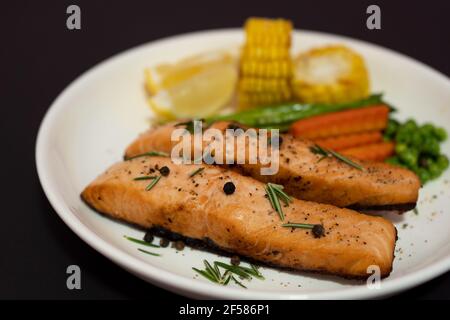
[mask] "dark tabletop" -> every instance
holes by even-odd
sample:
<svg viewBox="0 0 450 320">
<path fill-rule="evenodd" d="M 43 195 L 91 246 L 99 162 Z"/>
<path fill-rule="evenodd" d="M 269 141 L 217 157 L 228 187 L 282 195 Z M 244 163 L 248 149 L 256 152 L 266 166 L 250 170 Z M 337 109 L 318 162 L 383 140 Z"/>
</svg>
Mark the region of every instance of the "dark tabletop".
<svg viewBox="0 0 450 320">
<path fill-rule="evenodd" d="M 36 133 L 46 111 L 57 95 L 73 80 L 84 71 L 114 54 L 145 42 L 172 35 L 198 30 L 241 26 L 248 16 L 284 17 L 293 20 L 297 28 L 341 34 L 375 43 L 409 55 L 450 76 L 450 49 L 448 17 L 450 13 L 449 1 L 375 1 L 381 8 L 382 29 L 370 31 L 366 27 L 366 8 L 373 1 L 325 1 L 321 0 L 269 1 L 166 1 L 18 1 L 2 4 L 0 12 L 1 56 L 1 133 L 4 140 L 1 159 L 2 231 L 0 235 L 0 298 L 61 298 L 65 299 L 142 298 L 173 298 L 177 296 L 139 280 L 100 255 L 70 231 L 53 210 L 41 189 L 36 172 L 34 156 Z M 438 278 L 394 298 L 450 298 L 450 272 Z M 82 290 L 69 291 L 66 287 L 66 267 L 74 263 L 82 268 Z M 80 5 L 82 30 L 70 32 L 66 27 L 66 7 L 71 4 Z"/>
</svg>

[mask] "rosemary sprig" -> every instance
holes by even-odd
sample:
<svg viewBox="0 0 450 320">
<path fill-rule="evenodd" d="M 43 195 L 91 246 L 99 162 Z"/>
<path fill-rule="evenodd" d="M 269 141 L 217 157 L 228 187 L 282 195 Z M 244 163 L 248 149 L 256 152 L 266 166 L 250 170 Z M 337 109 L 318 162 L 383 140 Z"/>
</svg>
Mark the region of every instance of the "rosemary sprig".
<svg viewBox="0 0 450 320">
<path fill-rule="evenodd" d="M 204 170 L 205 168 L 203 167 L 201 167 L 197 169 L 190 173 L 189 176 L 191 178 L 193 177 Z"/>
<path fill-rule="evenodd" d="M 149 183 L 145 189 L 147 191 L 151 190 L 158 182 L 161 178 L 161 176 L 158 176 L 154 178 L 150 184 Z"/>
<path fill-rule="evenodd" d="M 264 279 L 264 276 L 258 271 L 257 267 L 251 264 L 249 269 L 248 267 L 230 265 L 222 262 L 216 261 L 211 265 L 207 260 L 203 260 L 205 269 L 201 270 L 194 267 L 192 269 L 210 281 L 222 285 L 228 285 L 231 280 L 238 285 L 244 288 L 248 288 L 233 276 L 235 275 L 246 280 L 251 280 L 253 276 L 259 279 Z M 224 269 L 225 273 L 221 273 L 220 268 Z"/>
<path fill-rule="evenodd" d="M 156 256 L 161 256 L 161 254 L 155 253 L 139 248 L 138 247 L 138 251 L 145 253 L 149 255 Z"/>
<path fill-rule="evenodd" d="M 154 244 L 138 239 L 124 235 L 124 238 L 132 242 L 142 245 L 147 246 L 149 247 L 160 248 L 160 246 Z"/>
<path fill-rule="evenodd" d="M 231 272 L 243 278 L 244 279 L 251 279 L 251 275 L 238 266 L 228 265 L 228 264 L 217 261 L 216 262 L 215 260 L 214 265 L 222 267 L 222 268 Z"/>
<path fill-rule="evenodd" d="M 219 266 L 245 279 L 248 279 L 252 277 L 252 276 L 262 280 L 264 280 L 264 277 L 259 271 L 255 265 L 251 264 L 249 267 L 230 265 L 222 262 L 216 261 L 213 264 Z"/>
<path fill-rule="evenodd" d="M 141 177 L 137 177 L 132 180 L 136 181 L 147 180 L 154 179 L 157 177 L 155 176 L 139 176 Z"/>
<path fill-rule="evenodd" d="M 318 163 L 319 162 L 328 157 L 333 157 L 345 163 L 350 166 L 355 168 L 359 170 L 363 170 L 362 166 L 358 164 L 344 156 L 332 150 L 326 149 L 316 144 L 314 146 L 310 147 L 310 151 L 315 154 L 323 156 L 319 159 Z"/>
<path fill-rule="evenodd" d="M 272 183 L 268 183 L 265 188 L 266 193 L 273 208 L 278 214 L 281 220 L 283 221 L 285 217 L 280 203 L 280 199 L 285 205 L 289 205 L 290 202 L 292 202 L 292 198 L 283 191 L 283 186 L 281 185 L 276 184 Z"/>
<path fill-rule="evenodd" d="M 166 157 L 170 156 L 168 154 L 164 152 L 154 151 L 150 151 L 145 153 L 136 155 L 131 157 L 128 157 L 124 160 L 128 161 L 137 158 L 147 156 L 159 156 Z"/>
</svg>

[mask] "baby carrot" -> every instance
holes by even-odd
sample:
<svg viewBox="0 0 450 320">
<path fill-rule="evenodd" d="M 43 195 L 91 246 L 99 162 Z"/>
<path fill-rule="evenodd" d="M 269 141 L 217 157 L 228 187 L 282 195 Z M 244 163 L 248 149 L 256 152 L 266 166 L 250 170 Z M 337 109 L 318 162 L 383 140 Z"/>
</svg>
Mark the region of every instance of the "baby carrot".
<svg viewBox="0 0 450 320">
<path fill-rule="evenodd" d="M 330 149 L 337 151 L 344 149 L 353 148 L 375 143 L 382 141 L 382 135 L 380 131 L 372 131 L 368 132 L 356 133 L 351 134 L 341 135 L 333 137 L 312 140 L 317 144 L 325 148 Z"/>
<path fill-rule="evenodd" d="M 370 131 L 382 130 L 386 127 L 388 119 L 389 109 L 386 105 L 378 105 L 374 106 L 362 108 L 331 113 L 300 120 L 292 124 L 291 131 L 293 135 L 311 139 L 316 139 L 348 134 Z"/>
<path fill-rule="evenodd" d="M 367 145 L 360 147 L 350 148 L 339 151 L 342 155 L 353 157 L 360 160 L 383 161 L 389 157 L 393 155 L 395 146 L 393 142 L 382 142 L 378 143 Z"/>
</svg>

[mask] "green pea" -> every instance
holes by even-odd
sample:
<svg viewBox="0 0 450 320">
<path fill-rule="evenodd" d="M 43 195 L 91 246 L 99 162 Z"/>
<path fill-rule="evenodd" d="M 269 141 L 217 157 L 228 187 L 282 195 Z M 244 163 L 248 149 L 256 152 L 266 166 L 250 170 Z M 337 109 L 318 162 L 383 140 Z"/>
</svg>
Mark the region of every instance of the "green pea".
<svg viewBox="0 0 450 320">
<path fill-rule="evenodd" d="M 434 132 L 434 128 L 435 129 L 433 125 L 429 123 L 426 123 L 420 127 L 420 130 L 424 136 L 433 136 Z"/>
<path fill-rule="evenodd" d="M 424 184 L 430 180 L 431 180 L 431 177 L 428 171 L 422 168 L 423 169 L 419 169 L 418 172 L 416 172 L 420 179 L 422 183 L 423 184 Z"/>
<path fill-rule="evenodd" d="M 438 141 L 432 138 L 427 137 L 425 140 L 422 147 L 422 151 L 427 154 L 435 156 L 438 156 L 440 152 L 440 146 Z"/>
<path fill-rule="evenodd" d="M 389 119 L 387 126 L 385 130 L 385 136 L 389 137 L 393 137 L 397 131 L 397 130 L 399 127 L 399 122 L 393 119 Z"/>
<path fill-rule="evenodd" d="M 437 166 L 443 170 L 443 171 L 447 169 L 449 165 L 449 161 L 448 157 L 442 154 L 440 155 L 439 155 L 436 161 L 436 164 L 439 165 Z"/>
<path fill-rule="evenodd" d="M 395 147 L 396 154 L 398 154 L 398 155 L 402 153 L 403 153 L 408 150 L 408 146 L 406 144 L 402 143 L 397 143 Z"/>
<path fill-rule="evenodd" d="M 434 129 L 434 136 L 441 142 L 446 140 L 447 138 L 447 133 L 445 129 L 441 127 L 437 127 L 435 128 Z"/>
<path fill-rule="evenodd" d="M 432 179 L 436 178 L 440 176 L 442 172 L 441 168 L 435 163 L 431 163 L 428 167 L 428 171 Z"/>
<path fill-rule="evenodd" d="M 399 129 L 396 134 L 395 137 L 395 141 L 398 143 L 404 144 L 408 144 L 410 141 L 410 137 L 409 132 L 404 130 L 405 129 Z"/>
<path fill-rule="evenodd" d="M 406 130 L 410 131 L 414 131 L 418 129 L 417 123 L 412 119 L 410 119 L 404 123 L 403 126 Z"/>
<path fill-rule="evenodd" d="M 399 152 L 398 155 L 402 162 L 406 164 L 409 167 L 416 167 L 418 162 L 418 152 L 412 149 L 408 149 L 404 151 L 403 150 L 400 154 Z"/>
<path fill-rule="evenodd" d="M 423 143 L 423 137 L 420 131 L 417 130 L 413 132 L 410 137 L 410 141 L 411 145 L 417 148 L 418 149 L 420 149 Z"/>
</svg>

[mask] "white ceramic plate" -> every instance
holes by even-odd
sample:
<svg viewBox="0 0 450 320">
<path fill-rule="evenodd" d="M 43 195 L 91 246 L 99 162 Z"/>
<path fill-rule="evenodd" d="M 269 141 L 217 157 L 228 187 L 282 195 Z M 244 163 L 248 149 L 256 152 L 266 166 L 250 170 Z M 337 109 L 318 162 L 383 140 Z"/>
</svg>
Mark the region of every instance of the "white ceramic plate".
<svg viewBox="0 0 450 320">
<path fill-rule="evenodd" d="M 401 216 L 391 216 L 399 232 L 394 270 L 388 278 L 382 281 L 380 289 L 369 289 L 365 284 L 336 278 L 303 273 L 297 274 L 262 268 L 266 281 L 252 280 L 247 290 L 231 285 L 224 287 L 216 285 L 196 276 L 191 267 L 202 267 L 202 260 L 225 259 L 209 253 L 189 249 L 179 252 L 169 248 L 159 249 L 164 257 L 151 257 L 136 250 L 138 246 L 124 239 L 123 235 L 142 237 L 142 232 L 99 215 L 87 207 L 79 198 L 80 191 L 93 179 L 110 165 L 121 159 L 125 146 L 148 127 L 148 120 L 152 115 L 146 103 L 143 87 L 143 70 L 146 66 L 177 59 L 207 50 L 235 47 L 242 43 L 243 35 L 240 30 L 220 30 L 195 33 L 173 37 L 146 44 L 117 55 L 96 66 L 81 76 L 62 92 L 52 105 L 42 123 L 37 140 L 36 155 L 38 173 L 44 190 L 53 207 L 68 226 L 87 243 L 114 262 L 141 278 L 163 288 L 192 297 L 240 299 L 315 299 L 366 298 L 389 295 L 422 283 L 449 270 L 450 266 L 450 216 L 447 211 L 450 203 L 450 171 L 421 190 L 417 216 L 412 211 Z M 315 32 L 298 31 L 294 36 L 294 53 L 314 46 L 335 43 L 343 43 L 359 51 L 367 60 L 374 92 L 385 92 L 385 98 L 399 109 L 397 117 L 401 119 L 412 117 L 421 122 L 431 121 L 450 130 L 450 82 L 448 78 L 417 61 L 383 48 L 352 39 Z M 447 142 L 442 149 L 450 156 L 450 146 Z"/>
</svg>

